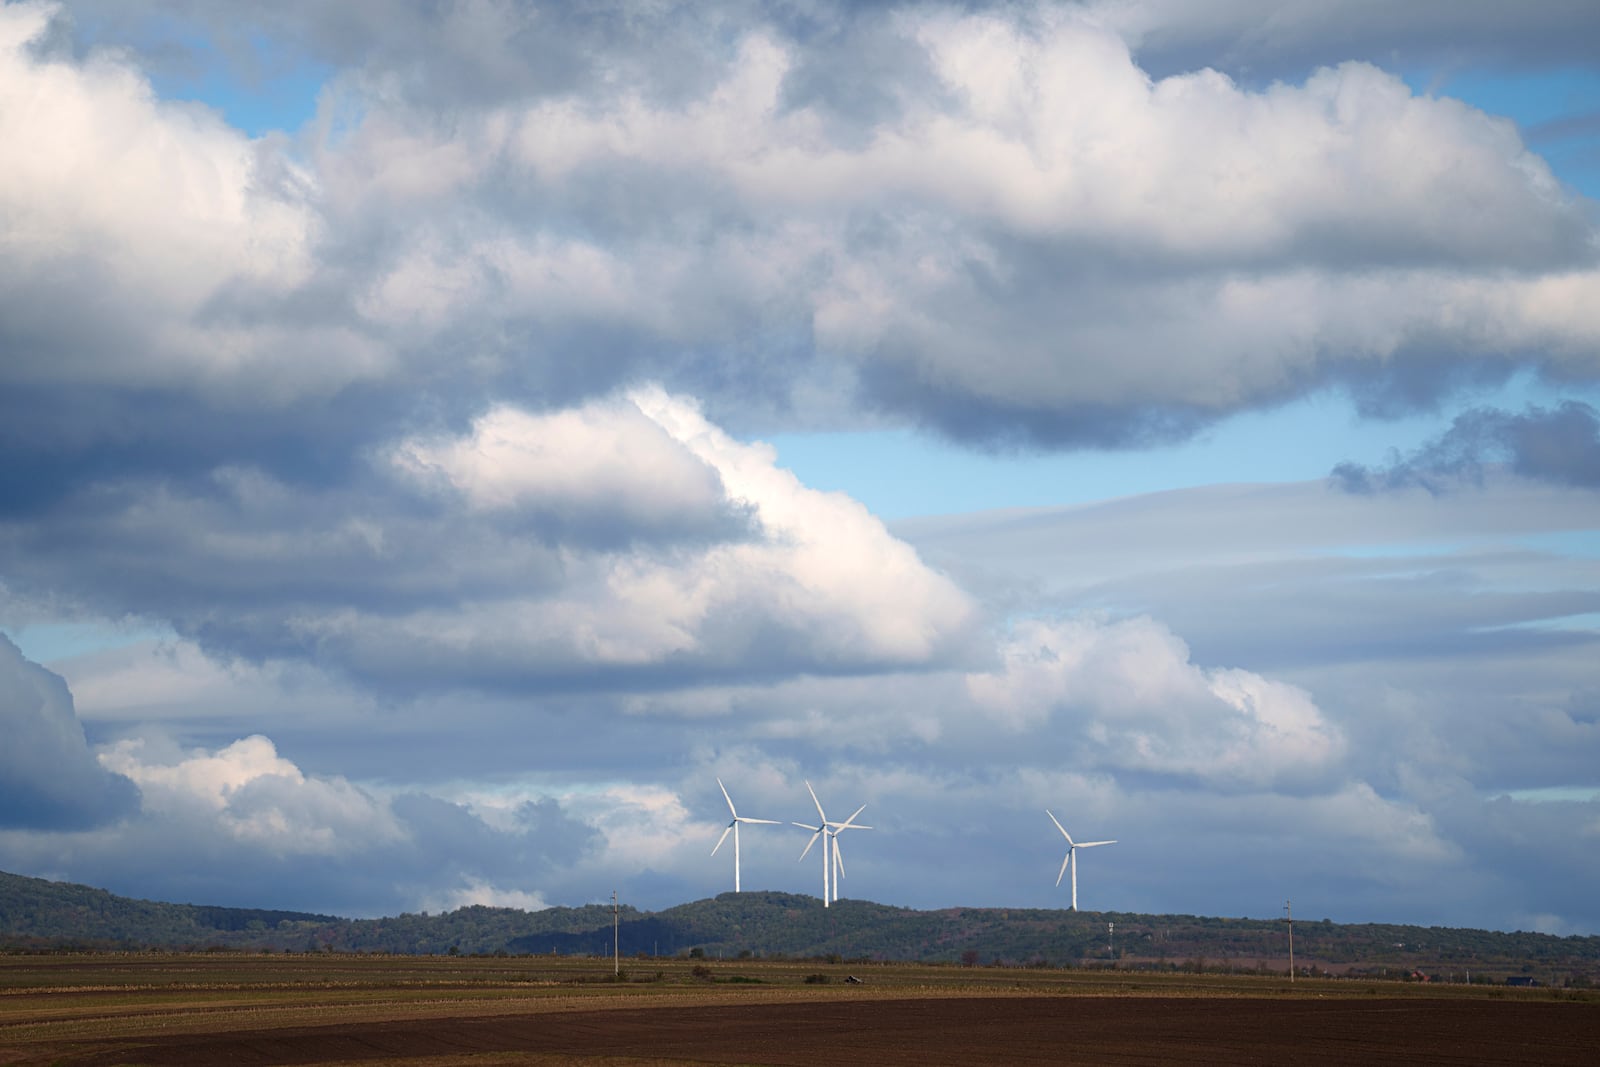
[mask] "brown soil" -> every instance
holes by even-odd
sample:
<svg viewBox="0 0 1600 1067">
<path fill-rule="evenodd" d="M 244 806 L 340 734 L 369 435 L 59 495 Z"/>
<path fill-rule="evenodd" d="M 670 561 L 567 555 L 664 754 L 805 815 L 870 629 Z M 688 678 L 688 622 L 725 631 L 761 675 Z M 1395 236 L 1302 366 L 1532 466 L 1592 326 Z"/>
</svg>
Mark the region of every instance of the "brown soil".
<svg viewBox="0 0 1600 1067">
<path fill-rule="evenodd" d="M 810 1067 L 863 1064 L 1320 1064 L 1594 1064 L 1600 1061 L 1600 1008 L 1593 1004 L 1475 1000 L 1044 997 L 988 997 L 628 1008 L 377 1022 L 107 1040 L 56 1062 L 89 1065 L 290 1065 L 340 1063 L 739 1063 Z"/>
</svg>

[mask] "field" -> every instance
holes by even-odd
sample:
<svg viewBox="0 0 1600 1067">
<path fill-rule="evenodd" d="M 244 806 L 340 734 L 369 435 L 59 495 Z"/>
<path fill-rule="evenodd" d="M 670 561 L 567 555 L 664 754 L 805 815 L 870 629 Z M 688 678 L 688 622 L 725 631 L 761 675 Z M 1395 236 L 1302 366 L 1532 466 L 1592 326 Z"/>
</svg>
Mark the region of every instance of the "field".
<svg viewBox="0 0 1600 1067">
<path fill-rule="evenodd" d="M 416 1067 L 485 1067 L 497 1064 L 723 1063 L 740 1064 L 1226 1063 L 1593 1064 L 1600 1046 L 1600 992 L 1327 980 L 1092 971 L 765 961 L 623 960 L 623 981 L 613 980 L 611 960 L 543 956 L 479 958 L 214 953 L 0 957 L 0 1064 L 407 1064 Z"/>
</svg>

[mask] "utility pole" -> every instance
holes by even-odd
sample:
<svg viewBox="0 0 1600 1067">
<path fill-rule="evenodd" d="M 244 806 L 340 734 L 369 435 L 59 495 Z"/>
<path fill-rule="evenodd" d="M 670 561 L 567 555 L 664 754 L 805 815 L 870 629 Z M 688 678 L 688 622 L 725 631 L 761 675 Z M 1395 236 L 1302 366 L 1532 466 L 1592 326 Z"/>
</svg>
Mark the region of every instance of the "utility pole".
<svg viewBox="0 0 1600 1067">
<path fill-rule="evenodd" d="M 1286 900 L 1285 908 L 1289 939 L 1289 975 L 1291 984 L 1294 982 L 1294 959 L 1292 917 L 1292 901 Z"/>
<path fill-rule="evenodd" d="M 1114 950 L 1114 922 L 1108 922 L 1108 954 L 1113 960 L 1115 959 Z"/>
<path fill-rule="evenodd" d="M 617 890 L 613 890 L 614 931 L 614 977 L 620 977 L 620 923 Z"/>
</svg>

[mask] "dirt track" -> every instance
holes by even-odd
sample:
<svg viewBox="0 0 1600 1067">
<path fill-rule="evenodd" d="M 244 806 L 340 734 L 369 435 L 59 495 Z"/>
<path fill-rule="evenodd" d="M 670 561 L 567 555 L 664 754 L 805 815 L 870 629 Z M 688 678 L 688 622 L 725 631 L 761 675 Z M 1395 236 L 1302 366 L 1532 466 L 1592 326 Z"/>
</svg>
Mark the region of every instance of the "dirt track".
<svg viewBox="0 0 1600 1067">
<path fill-rule="evenodd" d="M 1594 1064 L 1600 1061 L 1600 1012 L 1594 1005 L 1507 1001 L 1025 997 L 870 1001 L 625 1009 L 351 1024 L 119 1041 L 66 1060 L 72 1064 L 287 1065 L 493 1055 L 471 1063 L 604 1060 L 791 1065 L 910 1064 L 1384 1064 Z"/>
</svg>

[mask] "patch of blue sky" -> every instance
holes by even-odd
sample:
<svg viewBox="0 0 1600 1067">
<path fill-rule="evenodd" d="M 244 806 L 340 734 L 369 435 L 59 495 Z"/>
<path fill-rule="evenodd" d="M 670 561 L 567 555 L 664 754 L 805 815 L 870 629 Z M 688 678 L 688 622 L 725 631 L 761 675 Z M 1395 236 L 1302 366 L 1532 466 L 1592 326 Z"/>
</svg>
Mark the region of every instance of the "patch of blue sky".
<svg viewBox="0 0 1600 1067">
<path fill-rule="evenodd" d="M 1490 798 L 1507 797 L 1516 801 L 1532 803 L 1546 803 L 1567 802 L 1590 803 L 1600 801 L 1600 787 L 1589 785 L 1587 786 L 1562 786 L 1500 791 L 1492 794 Z"/>
<path fill-rule="evenodd" d="M 129 53 L 161 100 L 200 102 L 220 112 L 231 126 L 254 138 L 276 131 L 295 132 L 316 114 L 319 95 L 334 69 L 265 35 L 241 33 L 219 37 L 210 26 L 155 13 L 142 16 L 136 11 L 127 11 L 107 20 L 79 12 L 73 19 L 74 36 L 84 49 L 105 46 Z"/>
<path fill-rule="evenodd" d="M 293 133 L 315 116 L 320 93 L 333 71 L 305 60 L 267 61 L 240 66 L 229 62 L 224 54 L 209 49 L 202 52 L 202 61 L 193 68 L 152 72 L 152 86 L 163 99 L 194 100 L 219 110 L 228 124 L 254 139 L 275 131 Z"/>
<path fill-rule="evenodd" d="M 1483 628 L 1482 632 L 1500 632 L 1516 630 L 1528 630 L 1600 633 L 1600 613 L 1589 612 L 1534 619 L 1493 627 Z"/>
<path fill-rule="evenodd" d="M 1566 530 L 1522 533 L 1490 532 L 1447 540 L 1418 540 L 1398 539 L 1390 541 L 1353 544 L 1341 543 L 1325 548 L 1329 554 L 1352 559 L 1371 560 L 1393 559 L 1397 560 L 1424 559 L 1432 561 L 1428 569 L 1436 569 L 1438 563 L 1451 556 L 1497 550 L 1516 549 L 1572 559 L 1600 559 L 1600 530 Z"/>
<path fill-rule="evenodd" d="M 52 622 L 27 623 L 12 628 L 6 633 L 27 659 L 45 665 L 92 653 L 158 640 L 175 640 L 176 636 L 169 628 L 138 624 L 103 621 L 89 622 Z"/>
<path fill-rule="evenodd" d="M 1214 426 L 1193 440 L 1140 451 L 1097 451 L 986 454 L 912 430 L 777 434 L 764 438 L 778 450 L 778 462 L 813 488 L 846 492 L 885 520 L 1006 508 L 1060 506 L 1212 484 L 1290 482 L 1324 478 L 1342 461 L 1379 467 L 1448 431 L 1458 408 L 1381 421 L 1361 419 L 1341 390 L 1326 390 L 1270 410 L 1242 413 Z M 1521 373 L 1495 389 L 1463 398 L 1463 406 L 1489 406 L 1519 411 L 1531 404 L 1548 407 L 1570 397 L 1600 402 L 1594 388 L 1577 393 Z"/>
<path fill-rule="evenodd" d="M 1516 544 L 1536 551 L 1576 558 L 1600 559 L 1600 527 L 1584 530 L 1553 531 L 1520 535 L 1515 538 Z"/>
</svg>

